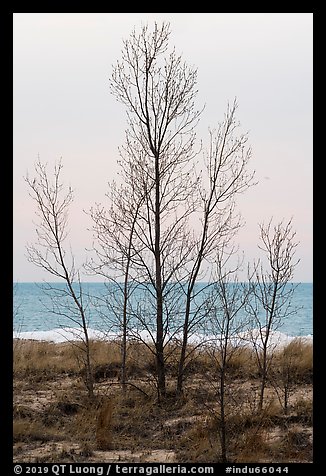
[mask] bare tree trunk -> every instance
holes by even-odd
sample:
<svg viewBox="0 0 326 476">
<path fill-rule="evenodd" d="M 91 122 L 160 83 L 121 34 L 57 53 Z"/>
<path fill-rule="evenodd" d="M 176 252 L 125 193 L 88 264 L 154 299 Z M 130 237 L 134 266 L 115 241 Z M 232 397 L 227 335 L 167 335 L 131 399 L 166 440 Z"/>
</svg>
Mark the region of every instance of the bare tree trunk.
<svg viewBox="0 0 326 476">
<path fill-rule="evenodd" d="M 189 325 L 190 307 L 190 302 L 191 304 L 189 293 L 187 295 L 184 324 L 183 325 L 183 336 L 181 350 L 180 357 L 178 365 L 177 386 L 176 393 L 179 398 L 182 394 L 183 390 L 184 370 L 185 370 L 186 354 L 188 342 Z"/>
<path fill-rule="evenodd" d="M 126 372 L 127 346 L 127 326 L 128 322 L 127 315 L 127 309 L 129 298 L 129 272 L 131 261 L 131 252 L 132 244 L 135 222 L 136 218 L 134 218 L 132 222 L 129 238 L 128 248 L 127 255 L 127 260 L 124 278 L 123 314 L 122 323 L 122 334 L 121 365 L 121 384 L 122 382 L 124 393 L 126 390 L 126 383 L 127 379 Z M 139 206 L 138 204 L 137 210 L 136 217 L 137 215 Z"/>
<path fill-rule="evenodd" d="M 221 459 L 223 463 L 227 463 L 227 443 L 226 439 L 227 435 L 226 414 L 225 409 L 225 371 L 226 363 L 224 358 L 224 361 L 222 365 L 220 379 L 220 399 L 219 404 L 220 402 L 220 432 L 221 454 Z"/>
<path fill-rule="evenodd" d="M 94 399 L 94 382 L 92 366 L 91 362 L 90 349 L 90 345 L 89 340 L 88 333 L 86 330 L 86 334 L 84 330 L 85 336 L 86 357 L 86 386 L 88 391 L 88 395 L 91 400 Z"/>
<path fill-rule="evenodd" d="M 288 413 L 288 402 L 289 392 L 289 388 L 287 385 L 284 389 L 284 412 L 286 416 Z"/>
<path fill-rule="evenodd" d="M 164 356 L 164 337 L 163 314 L 163 301 L 161 285 L 160 273 L 156 273 L 159 274 L 158 278 L 156 282 L 157 290 L 156 289 L 157 297 L 157 304 L 156 327 L 156 364 L 157 368 L 158 388 L 160 397 L 165 397 L 166 393 L 165 365 Z"/>
<path fill-rule="evenodd" d="M 121 358 L 121 382 L 123 386 L 124 392 L 126 389 L 126 370 L 127 348 L 127 315 L 128 293 L 128 278 L 127 273 L 125 277 L 124 290 L 123 315 L 122 328 L 122 335 Z"/>
<path fill-rule="evenodd" d="M 261 371 L 260 388 L 259 395 L 258 410 L 261 412 L 263 408 L 265 389 L 267 381 L 267 348 L 264 344 L 263 353 L 261 367 Z"/>
<path fill-rule="evenodd" d="M 67 269 L 64 261 L 61 249 L 60 243 L 58 243 L 58 247 L 61 261 L 61 265 L 64 270 L 65 276 L 66 281 L 71 295 L 79 311 L 81 319 L 81 326 L 83 330 L 84 337 L 85 351 L 85 382 L 88 393 L 89 399 L 94 399 L 94 384 L 93 371 L 91 362 L 90 349 L 90 345 L 86 318 L 83 305 L 82 304 L 82 293 L 80 280 L 78 275 L 78 280 L 80 292 L 80 298 L 79 300 L 74 289 Z"/>
<path fill-rule="evenodd" d="M 162 281 L 161 254 L 160 240 L 161 232 L 161 222 L 160 199 L 160 184 L 159 161 L 159 157 L 156 153 L 155 160 L 155 272 L 156 294 L 157 303 L 156 310 L 156 358 L 158 385 L 159 396 L 164 398 L 166 393 L 165 371 L 164 352 L 164 337 L 163 314 L 163 304 Z"/>
</svg>

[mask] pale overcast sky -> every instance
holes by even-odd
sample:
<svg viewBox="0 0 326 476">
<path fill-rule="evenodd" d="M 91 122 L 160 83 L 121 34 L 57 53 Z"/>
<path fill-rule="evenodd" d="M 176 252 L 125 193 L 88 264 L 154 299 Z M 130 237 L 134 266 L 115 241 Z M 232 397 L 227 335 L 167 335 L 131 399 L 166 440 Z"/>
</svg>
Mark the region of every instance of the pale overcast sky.
<svg viewBox="0 0 326 476">
<path fill-rule="evenodd" d="M 125 110 L 110 93 L 108 84 L 112 65 L 121 55 L 122 39 L 128 37 L 132 29 L 146 23 L 169 21 L 172 32 L 170 42 L 189 64 L 198 68 L 198 106 L 205 105 L 197 135 L 207 142 L 209 127 L 213 128 L 223 117 L 228 102 L 237 97 L 239 105 L 237 115 L 244 130 L 249 132 L 249 141 L 253 150 L 252 166 L 260 183 L 243 195 L 237 203 L 246 223 L 237 239 L 248 260 L 257 257 L 258 223 L 273 217 L 276 221 L 292 217 L 298 240 L 297 257 L 301 259 L 295 274 L 295 281 L 312 281 L 312 173 L 313 169 L 312 130 L 313 13 L 14 13 L 13 71 L 14 89 L 13 225 L 14 281 L 39 281 L 48 277 L 26 260 L 25 243 L 35 241 L 34 206 L 23 178 L 28 170 L 31 174 L 38 155 L 42 161 L 52 164 L 62 156 L 64 180 L 75 189 L 75 200 L 70 216 L 70 243 L 80 263 L 85 259 L 87 247 L 91 246 L 90 219 L 84 212 L 97 202 L 105 202 L 108 181 L 112 180 L 117 172 L 118 146 L 123 144 L 126 125 Z"/>
</svg>

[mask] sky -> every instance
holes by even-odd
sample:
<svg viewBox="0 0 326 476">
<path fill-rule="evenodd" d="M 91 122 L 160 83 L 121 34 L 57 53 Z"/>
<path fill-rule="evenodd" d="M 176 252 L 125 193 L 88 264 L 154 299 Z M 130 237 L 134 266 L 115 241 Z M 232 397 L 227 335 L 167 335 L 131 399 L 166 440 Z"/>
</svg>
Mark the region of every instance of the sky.
<svg viewBox="0 0 326 476">
<path fill-rule="evenodd" d="M 123 145 L 126 122 L 125 108 L 109 93 L 109 81 L 113 64 L 121 58 L 122 40 L 128 38 L 133 28 L 168 21 L 171 28 L 170 43 L 188 64 L 198 69 L 198 92 L 196 103 L 199 107 L 206 105 L 196 132 L 207 144 L 209 128 L 214 128 L 223 118 L 228 102 L 238 101 L 237 117 L 243 131 L 248 131 L 252 154 L 250 166 L 255 172 L 258 183 L 236 201 L 245 223 L 236 240 L 247 262 L 259 257 L 259 223 L 268 222 L 272 216 L 275 222 L 292 218 L 298 244 L 296 257 L 301 259 L 295 270 L 294 281 L 311 283 L 313 275 L 313 139 L 313 13 L 13 13 L 13 279 L 18 282 L 33 282 L 52 279 L 26 259 L 26 245 L 35 241 L 35 207 L 24 178 L 28 172 L 31 176 L 38 157 L 51 167 L 61 157 L 63 164 L 63 181 L 74 189 L 75 200 L 70 211 L 68 244 L 72 246 L 78 266 L 84 262 L 92 243 L 91 222 L 87 212 L 96 203 L 105 204 L 108 183 L 117 177 L 118 146 Z M 101 279 L 86 277 L 88 281 Z"/>
</svg>

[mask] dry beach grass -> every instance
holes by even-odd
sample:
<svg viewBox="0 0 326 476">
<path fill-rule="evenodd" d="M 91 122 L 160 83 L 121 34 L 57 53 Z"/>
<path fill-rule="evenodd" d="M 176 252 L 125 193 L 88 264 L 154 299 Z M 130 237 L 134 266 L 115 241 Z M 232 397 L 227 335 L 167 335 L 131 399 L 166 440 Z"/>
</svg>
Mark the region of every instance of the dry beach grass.
<svg viewBox="0 0 326 476">
<path fill-rule="evenodd" d="M 219 422 L 216 401 L 215 371 L 206 351 L 198 352 L 188 371 L 183 398 L 176 399 L 174 391 L 175 371 L 173 358 L 167 363 L 168 375 L 168 394 L 166 400 L 158 406 L 153 377 L 153 357 L 141 343 L 130 344 L 128 351 L 128 378 L 130 383 L 124 392 L 119 382 L 119 370 L 120 352 L 118 342 L 92 342 L 96 399 L 89 401 L 78 362 L 78 348 L 70 343 L 57 344 L 27 340 L 14 340 L 14 462 L 218 462 L 220 449 L 218 436 Z M 312 344 L 296 340 L 276 353 L 273 362 L 273 379 L 268 384 L 264 410 L 257 413 L 257 392 L 259 385 L 259 377 L 253 353 L 250 349 L 240 348 L 235 352 L 228 368 L 227 406 L 228 448 L 231 462 L 312 462 Z M 288 387 L 288 408 L 284 410 L 282 383 L 287 375 L 291 375 Z"/>
</svg>

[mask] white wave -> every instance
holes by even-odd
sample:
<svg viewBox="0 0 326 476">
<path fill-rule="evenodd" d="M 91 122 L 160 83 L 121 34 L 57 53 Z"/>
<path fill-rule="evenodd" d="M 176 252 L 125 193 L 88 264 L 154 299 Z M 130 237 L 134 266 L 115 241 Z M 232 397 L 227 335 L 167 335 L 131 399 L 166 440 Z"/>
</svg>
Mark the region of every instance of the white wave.
<svg viewBox="0 0 326 476">
<path fill-rule="evenodd" d="M 293 340 L 298 339 L 305 343 L 313 343 L 313 335 L 299 336 L 291 336 L 281 332 L 277 331 L 272 331 L 269 338 L 269 346 L 283 347 L 291 343 Z M 259 345 L 261 338 L 265 338 L 266 334 L 266 329 L 258 330 L 260 329 L 255 329 L 242 333 L 241 336 L 245 343 L 247 341 L 252 344 L 253 342 Z"/>
<path fill-rule="evenodd" d="M 23 339 L 43 341 L 47 341 L 57 343 L 82 340 L 84 336 L 82 328 L 57 328 L 52 330 L 44 331 L 14 332 L 13 337 L 17 339 Z M 272 331 L 269 338 L 269 346 L 276 347 L 283 347 L 287 345 L 295 339 L 299 339 L 306 343 L 313 343 L 313 335 L 299 336 L 292 336 L 276 331 Z M 236 346 L 247 346 L 252 347 L 254 342 L 258 347 L 261 341 L 259 328 L 242 332 L 236 336 L 232 336 L 230 342 Z M 189 344 L 194 345 L 204 344 L 209 345 L 219 345 L 222 336 L 197 334 L 191 334 L 188 340 Z M 110 341 L 119 338 L 119 334 L 112 332 L 105 332 L 89 328 L 88 333 L 89 338 L 93 340 Z M 153 342 L 153 338 L 149 332 L 144 330 L 138 332 L 135 328 L 128 331 L 128 338 L 131 340 L 140 340 L 146 342 Z M 182 342 L 182 333 L 169 336 L 175 342 Z"/>
<path fill-rule="evenodd" d="M 13 337 L 17 339 L 22 339 L 44 341 L 52 342 L 57 343 L 61 343 L 69 341 L 79 341 L 84 339 L 84 331 L 80 328 L 57 328 L 52 330 L 44 331 L 14 332 Z M 88 329 L 88 335 L 89 339 L 96 340 L 112 340 L 116 338 L 118 334 L 110 333 L 106 333 L 96 330 L 92 329 Z"/>
</svg>

